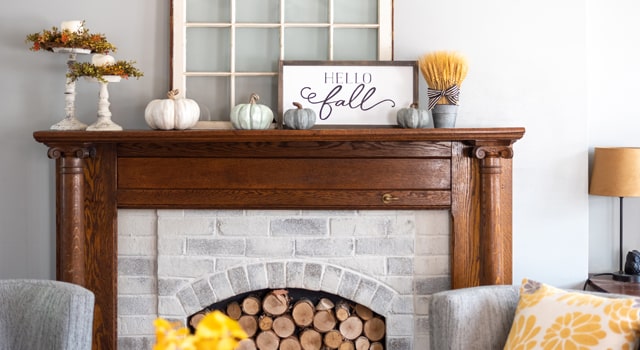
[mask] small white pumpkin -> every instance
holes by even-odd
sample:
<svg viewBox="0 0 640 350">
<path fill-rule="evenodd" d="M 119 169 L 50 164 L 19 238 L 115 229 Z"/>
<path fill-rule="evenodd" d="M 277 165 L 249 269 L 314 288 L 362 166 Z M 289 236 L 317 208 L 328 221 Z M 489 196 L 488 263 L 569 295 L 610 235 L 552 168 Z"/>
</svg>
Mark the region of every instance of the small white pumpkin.
<svg viewBox="0 0 640 350">
<path fill-rule="evenodd" d="M 178 89 L 167 92 L 168 99 L 158 99 L 150 101 L 145 109 L 145 121 L 152 129 L 173 130 L 171 129 L 181 130 L 188 129 L 194 126 L 198 122 L 200 114 L 200 109 L 198 105 L 194 100 L 185 98 L 176 98 L 179 93 Z"/>
<path fill-rule="evenodd" d="M 259 96 L 253 92 L 250 98 L 250 102 L 246 104 L 239 104 L 233 107 L 230 114 L 230 119 L 232 124 L 235 129 L 268 129 L 272 125 L 274 118 L 272 110 L 267 106 L 262 104 L 258 104 Z"/>
</svg>

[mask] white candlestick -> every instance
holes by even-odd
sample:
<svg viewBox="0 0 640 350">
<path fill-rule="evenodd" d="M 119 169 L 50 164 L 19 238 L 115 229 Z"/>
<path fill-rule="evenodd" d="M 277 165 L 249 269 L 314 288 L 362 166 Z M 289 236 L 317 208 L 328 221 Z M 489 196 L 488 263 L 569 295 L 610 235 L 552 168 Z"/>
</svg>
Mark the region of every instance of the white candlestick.
<svg viewBox="0 0 640 350">
<path fill-rule="evenodd" d="M 83 21 L 77 20 L 73 20 L 71 21 L 65 21 L 61 23 L 61 29 L 62 31 L 67 30 L 78 33 L 82 32 L 83 26 Z"/>
</svg>

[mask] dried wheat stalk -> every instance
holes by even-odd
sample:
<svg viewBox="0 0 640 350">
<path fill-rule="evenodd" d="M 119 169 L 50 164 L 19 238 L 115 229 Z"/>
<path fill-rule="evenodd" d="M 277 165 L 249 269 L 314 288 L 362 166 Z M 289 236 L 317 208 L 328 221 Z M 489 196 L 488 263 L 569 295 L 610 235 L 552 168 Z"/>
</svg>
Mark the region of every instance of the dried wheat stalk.
<svg viewBox="0 0 640 350">
<path fill-rule="evenodd" d="M 460 87 L 461 83 L 466 77 L 468 69 L 468 65 L 466 59 L 459 53 L 447 51 L 438 51 L 426 54 L 420 57 L 418 61 L 421 72 L 430 89 L 444 91 L 454 86 Z M 438 100 L 437 104 L 444 104 L 448 103 L 447 98 L 443 96 Z"/>
</svg>

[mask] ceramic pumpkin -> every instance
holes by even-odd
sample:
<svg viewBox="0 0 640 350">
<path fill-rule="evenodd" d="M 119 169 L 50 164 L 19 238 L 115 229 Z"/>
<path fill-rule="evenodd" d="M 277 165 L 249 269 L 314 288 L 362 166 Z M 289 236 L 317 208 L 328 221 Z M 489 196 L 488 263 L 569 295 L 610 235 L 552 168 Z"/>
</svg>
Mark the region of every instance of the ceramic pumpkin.
<svg viewBox="0 0 640 350">
<path fill-rule="evenodd" d="M 289 128 L 294 129 L 309 129 L 313 127 L 315 123 L 316 119 L 316 114 L 314 110 L 307 108 L 303 108 L 301 104 L 297 102 L 293 102 L 293 104 L 296 108 L 292 109 L 288 109 L 284 114 L 284 125 Z"/>
<path fill-rule="evenodd" d="M 167 99 L 158 99 L 150 101 L 145 109 L 145 122 L 153 129 L 171 130 L 174 129 L 181 130 L 191 128 L 198 122 L 200 114 L 200 109 L 198 105 L 194 100 L 185 98 L 176 98 L 180 91 L 176 89 L 168 92 Z"/>
<path fill-rule="evenodd" d="M 407 108 L 403 108 L 397 111 L 397 124 L 404 128 L 424 128 L 428 127 L 429 121 L 429 115 L 427 110 L 417 108 L 417 103 L 413 103 Z"/>
<path fill-rule="evenodd" d="M 274 117 L 272 110 L 267 106 L 262 104 L 258 104 L 259 96 L 253 92 L 250 98 L 250 102 L 246 104 L 239 104 L 233 107 L 230 114 L 230 119 L 232 124 L 235 129 L 268 129 L 271 125 L 273 123 Z"/>
</svg>

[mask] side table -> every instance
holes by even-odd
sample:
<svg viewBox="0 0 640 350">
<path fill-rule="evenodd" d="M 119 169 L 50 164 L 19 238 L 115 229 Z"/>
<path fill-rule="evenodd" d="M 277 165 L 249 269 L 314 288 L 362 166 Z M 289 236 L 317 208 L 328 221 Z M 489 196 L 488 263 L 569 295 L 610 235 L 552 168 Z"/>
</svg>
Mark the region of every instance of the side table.
<svg viewBox="0 0 640 350">
<path fill-rule="evenodd" d="M 626 282 L 622 282 L 613 280 L 611 275 L 596 275 L 589 278 L 586 282 L 586 286 L 590 287 L 596 291 L 609 293 L 629 295 L 636 296 L 640 296 L 640 283 Z"/>
</svg>

